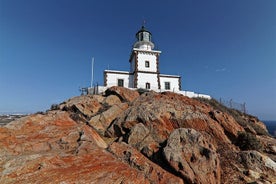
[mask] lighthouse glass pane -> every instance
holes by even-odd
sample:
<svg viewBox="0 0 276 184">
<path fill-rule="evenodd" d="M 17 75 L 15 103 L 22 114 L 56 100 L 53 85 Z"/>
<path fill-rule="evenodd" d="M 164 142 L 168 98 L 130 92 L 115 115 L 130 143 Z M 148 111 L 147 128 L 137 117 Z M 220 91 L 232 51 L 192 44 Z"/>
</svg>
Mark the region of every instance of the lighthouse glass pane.
<svg viewBox="0 0 276 184">
<path fill-rule="evenodd" d="M 165 90 L 170 90 L 170 82 L 165 82 Z"/>
<path fill-rule="evenodd" d="M 143 41 L 143 33 L 140 33 L 139 36 L 139 38 L 140 36 L 139 41 Z"/>
<path fill-rule="evenodd" d="M 122 79 L 118 79 L 118 84 L 116 85 L 123 87 L 124 87 L 124 80 Z"/>
<path fill-rule="evenodd" d="M 145 32 L 144 31 L 144 35 L 142 36 L 144 36 L 144 40 L 147 41 L 149 41 L 149 33 Z"/>
</svg>

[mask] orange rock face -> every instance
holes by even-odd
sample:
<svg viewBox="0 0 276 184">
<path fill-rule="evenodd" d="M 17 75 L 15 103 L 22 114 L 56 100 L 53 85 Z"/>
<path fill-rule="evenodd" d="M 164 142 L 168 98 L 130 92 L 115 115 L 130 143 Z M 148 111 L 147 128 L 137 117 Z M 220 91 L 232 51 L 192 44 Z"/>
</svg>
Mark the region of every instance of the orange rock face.
<svg viewBox="0 0 276 184">
<path fill-rule="evenodd" d="M 209 114 L 210 111 L 212 111 L 211 107 L 207 107 L 195 100 L 179 95 L 173 93 L 157 94 L 159 93 L 150 92 L 142 95 L 134 101 L 132 106 L 126 110 L 124 114 L 117 119 L 112 126 L 108 129 L 107 134 L 113 136 L 117 136 L 124 135 L 126 130 L 130 131 L 133 126 L 138 123 L 143 123 L 150 131 L 150 133 L 156 142 L 161 143 L 165 141 L 173 130 L 177 128 L 192 128 L 199 131 L 203 131 L 213 135 L 218 139 L 226 143 L 230 143 L 229 138 L 225 135 L 223 127 L 221 126 L 222 122 L 220 123 L 212 118 Z M 235 121 L 232 121 L 232 126 L 236 125 L 240 127 Z"/>
<path fill-rule="evenodd" d="M 117 96 L 124 102 L 131 102 L 137 98 L 139 97 L 139 93 L 136 91 L 121 87 L 117 86 L 114 86 L 110 88 L 105 92 L 108 95 L 112 95 L 112 94 Z"/>
<path fill-rule="evenodd" d="M 75 155 L 68 154 L 60 155 L 43 155 L 21 156 L 6 162 L 7 167 L 2 172 L 1 183 L 27 183 L 25 184 L 34 183 L 74 183 L 119 183 L 123 182 L 128 183 L 150 183 L 142 174 L 128 165 L 115 158 L 109 153 L 102 149 L 96 148 L 89 151 L 89 154 Z"/>
<path fill-rule="evenodd" d="M 276 144 L 275 139 L 266 135 L 266 130 L 262 123 L 254 117 L 246 115 L 240 115 L 238 119 L 222 108 L 218 108 L 184 96 L 172 93 L 163 93 L 147 92 L 141 95 L 136 91 L 118 87 L 112 87 L 103 95 L 89 95 L 72 98 L 44 113 L 27 116 L 12 122 L 0 128 L 0 183 L 105 183 L 189 183 L 199 183 L 203 184 L 218 183 L 275 183 L 276 173 L 275 153 Z M 238 146 L 239 132 L 248 133 L 256 138 L 262 146 L 263 150 L 256 150 L 242 151 Z"/>
<path fill-rule="evenodd" d="M 74 97 L 63 103 L 59 105 L 59 108 L 68 111 L 72 111 L 77 113 L 81 113 L 83 115 L 87 117 L 91 117 L 97 113 L 102 107 L 102 106 L 100 103 L 102 99 L 97 96 L 88 95 L 84 96 Z"/>
<path fill-rule="evenodd" d="M 77 123 L 70 119 L 69 114 L 65 112 L 50 112 L 49 114 L 43 115 L 33 115 L 8 124 L 5 128 L 0 128 L 1 135 L 0 139 L 1 155 L 0 169 L 1 173 L 0 183 L 58 183 L 62 182 L 69 183 L 119 183 L 123 182 L 128 183 L 150 183 L 148 179 L 140 172 L 115 157 L 105 149 L 107 146 L 106 142 L 92 129 L 86 125 Z"/>
<path fill-rule="evenodd" d="M 232 136 L 237 137 L 238 133 L 244 131 L 243 127 L 237 123 L 233 117 L 219 111 L 211 111 L 210 114 L 212 118 L 216 121 L 223 127 L 224 131 L 231 135 Z"/>
<path fill-rule="evenodd" d="M 178 183 L 180 184 L 184 182 L 179 178 L 171 174 L 149 160 L 138 151 L 130 146 L 126 144 L 122 143 L 114 143 L 110 146 L 109 150 L 117 157 L 133 166 L 143 173 L 144 177 L 148 178 L 150 182 L 151 181 L 155 183 L 165 184 L 168 183 L 172 183 L 176 184 Z"/>
</svg>

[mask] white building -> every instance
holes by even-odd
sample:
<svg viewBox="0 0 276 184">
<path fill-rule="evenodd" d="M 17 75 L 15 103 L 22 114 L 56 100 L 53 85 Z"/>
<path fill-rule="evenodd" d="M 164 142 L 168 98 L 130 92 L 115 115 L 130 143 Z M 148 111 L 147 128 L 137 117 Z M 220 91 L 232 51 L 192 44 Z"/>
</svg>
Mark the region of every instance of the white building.
<svg viewBox="0 0 276 184">
<path fill-rule="evenodd" d="M 181 91 L 181 77 L 176 75 L 170 75 L 160 74 L 159 67 L 159 57 L 162 51 L 154 50 L 154 45 L 151 40 L 152 36 L 150 32 L 146 30 L 144 26 L 136 33 L 137 40 L 133 47 L 129 61 L 130 65 L 130 72 L 123 71 L 107 70 L 104 71 L 104 85 L 108 87 L 115 86 L 121 86 L 131 88 L 141 88 L 153 90 L 158 91 L 175 91 L 173 92 Z"/>
<path fill-rule="evenodd" d="M 194 97 L 211 98 L 209 95 L 201 94 L 189 91 L 181 91 L 181 76 L 176 75 L 172 75 L 160 74 L 159 67 L 159 58 L 162 51 L 154 50 L 154 45 L 151 40 L 152 40 L 152 34 L 143 26 L 136 34 L 136 39 L 138 40 L 134 43 L 129 61 L 130 65 L 130 71 L 106 70 L 104 72 L 104 86 L 89 87 L 87 92 L 91 94 L 99 93 L 103 92 L 108 88 L 112 86 L 119 86 L 136 89 L 140 88 L 152 90 L 159 92 L 170 91 L 182 94 L 189 97 Z"/>
</svg>

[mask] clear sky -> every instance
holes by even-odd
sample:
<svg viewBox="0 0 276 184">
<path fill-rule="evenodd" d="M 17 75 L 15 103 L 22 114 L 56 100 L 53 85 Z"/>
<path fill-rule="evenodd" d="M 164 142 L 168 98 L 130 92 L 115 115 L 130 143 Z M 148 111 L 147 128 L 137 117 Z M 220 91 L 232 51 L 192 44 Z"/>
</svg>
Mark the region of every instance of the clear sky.
<svg viewBox="0 0 276 184">
<path fill-rule="evenodd" d="M 51 104 L 59 103 L 71 97 L 79 95 L 78 87 L 85 87 L 90 85 L 91 67 L 91 58 L 95 57 L 95 82 L 103 84 L 103 69 L 129 70 L 129 58 L 132 45 L 135 41 L 135 34 L 141 27 L 142 23 L 146 19 L 146 27 L 152 34 L 154 43 L 162 53 L 160 59 L 160 73 L 182 75 L 182 89 L 208 94 L 216 98 L 222 98 L 246 103 L 248 112 L 265 120 L 276 120 L 276 0 L 160 0 L 156 1 L 142 0 L 137 1 L 131 0 L 19 0 L 0 0 L 0 113 L 13 112 L 30 112 L 43 111 L 50 108 Z"/>
</svg>

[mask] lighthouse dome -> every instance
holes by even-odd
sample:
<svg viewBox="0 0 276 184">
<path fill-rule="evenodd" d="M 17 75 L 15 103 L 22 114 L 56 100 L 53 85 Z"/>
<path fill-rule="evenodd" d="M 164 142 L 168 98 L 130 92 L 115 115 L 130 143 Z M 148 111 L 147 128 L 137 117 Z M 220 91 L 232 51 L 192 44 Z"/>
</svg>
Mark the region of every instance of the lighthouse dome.
<svg viewBox="0 0 276 184">
<path fill-rule="evenodd" d="M 136 33 L 136 38 L 137 40 L 135 44 L 134 43 L 134 48 L 136 48 L 144 50 L 152 50 L 154 47 L 154 45 L 151 40 L 152 39 L 152 35 L 151 32 L 149 32 L 143 25 L 140 30 Z"/>
</svg>

